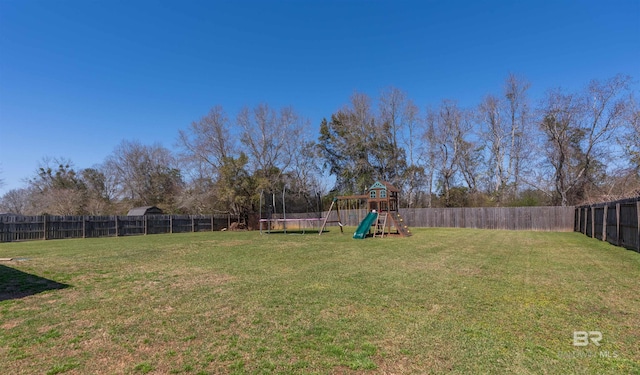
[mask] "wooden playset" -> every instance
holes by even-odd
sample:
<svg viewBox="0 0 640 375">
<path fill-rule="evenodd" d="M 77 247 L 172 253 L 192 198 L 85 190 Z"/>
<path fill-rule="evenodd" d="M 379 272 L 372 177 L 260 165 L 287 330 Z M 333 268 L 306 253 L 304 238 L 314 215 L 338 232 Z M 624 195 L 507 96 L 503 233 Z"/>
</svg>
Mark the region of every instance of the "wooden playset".
<svg viewBox="0 0 640 375">
<path fill-rule="evenodd" d="M 350 202 L 364 202 L 368 212 L 366 216 L 360 223 L 352 238 L 363 239 L 370 233 L 373 226 L 373 237 L 379 236 L 383 237 L 395 231 L 394 233 L 406 238 L 412 234 L 399 213 L 399 204 L 398 189 L 389 183 L 384 181 L 376 181 L 366 192 L 364 195 L 340 196 L 334 198 L 320 230 L 318 234 L 322 233 L 328 222 L 337 222 L 328 220 L 334 207 L 337 215 L 337 221 L 340 226 L 341 233 L 343 231 L 340 213 L 340 206 L 339 202 L 343 201 Z"/>
</svg>

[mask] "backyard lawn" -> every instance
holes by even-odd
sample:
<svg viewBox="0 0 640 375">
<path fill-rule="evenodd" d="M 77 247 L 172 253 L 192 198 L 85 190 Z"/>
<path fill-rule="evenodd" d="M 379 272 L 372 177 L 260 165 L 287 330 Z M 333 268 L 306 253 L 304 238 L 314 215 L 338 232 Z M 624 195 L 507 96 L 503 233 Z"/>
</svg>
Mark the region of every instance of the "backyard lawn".
<svg viewBox="0 0 640 375">
<path fill-rule="evenodd" d="M 574 233 L 560 233 L 458 229 L 413 229 L 413 237 L 357 240 L 334 229 L 322 235 L 260 234 L 256 232 L 222 232 L 26 242 L 0 244 L 0 258 L 15 258 L 0 262 L 0 367 L 5 374 L 361 374 L 486 373 L 535 374 L 583 373 L 640 374 L 640 254 Z"/>
</svg>

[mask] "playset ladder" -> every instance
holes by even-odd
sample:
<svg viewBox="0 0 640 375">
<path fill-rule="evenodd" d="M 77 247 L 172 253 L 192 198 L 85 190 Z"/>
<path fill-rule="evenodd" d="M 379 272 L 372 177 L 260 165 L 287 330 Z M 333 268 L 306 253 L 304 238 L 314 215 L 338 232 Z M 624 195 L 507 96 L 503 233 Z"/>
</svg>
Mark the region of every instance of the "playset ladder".
<svg viewBox="0 0 640 375">
<path fill-rule="evenodd" d="M 384 236 L 385 230 L 387 223 L 388 213 L 380 213 L 377 218 L 376 221 L 376 229 L 375 229 L 373 237 L 377 237 L 376 236 L 379 232 L 382 239 Z M 380 222 L 382 219 L 382 225 Z"/>
</svg>

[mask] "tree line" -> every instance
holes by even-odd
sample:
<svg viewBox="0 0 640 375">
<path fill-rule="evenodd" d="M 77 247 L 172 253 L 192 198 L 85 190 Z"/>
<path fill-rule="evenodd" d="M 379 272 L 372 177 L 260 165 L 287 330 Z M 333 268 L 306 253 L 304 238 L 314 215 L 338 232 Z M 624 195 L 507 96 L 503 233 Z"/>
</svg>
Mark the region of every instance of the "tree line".
<svg viewBox="0 0 640 375">
<path fill-rule="evenodd" d="M 310 122 L 292 107 L 274 108 L 267 104 L 242 108 L 233 118 L 218 104 L 204 116 L 178 132 L 176 149 L 172 150 L 158 144 L 145 144 L 136 140 L 123 140 L 100 165 L 79 170 L 70 159 L 45 157 L 23 188 L 10 190 L 0 198 L 0 211 L 22 214 L 95 215 L 125 213 L 130 207 L 155 205 L 171 213 L 199 213 L 228 212 L 242 216 L 257 211 L 261 192 L 280 192 L 286 189 L 295 208 L 314 206 L 314 197 L 361 193 L 376 180 L 386 180 L 402 190 L 402 207 L 520 206 L 527 205 L 574 205 L 640 194 L 640 107 L 634 95 L 632 78 L 624 75 L 589 82 L 583 89 L 573 92 L 551 88 L 535 104 L 529 94 L 530 82 L 511 73 L 504 81 L 502 91 L 486 95 L 474 108 L 464 108 L 451 98 L 420 108 L 402 89 L 391 87 L 383 90 L 376 99 L 358 91 L 353 93 L 345 104 L 319 124 L 319 134 L 310 133 Z"/>
</svg>

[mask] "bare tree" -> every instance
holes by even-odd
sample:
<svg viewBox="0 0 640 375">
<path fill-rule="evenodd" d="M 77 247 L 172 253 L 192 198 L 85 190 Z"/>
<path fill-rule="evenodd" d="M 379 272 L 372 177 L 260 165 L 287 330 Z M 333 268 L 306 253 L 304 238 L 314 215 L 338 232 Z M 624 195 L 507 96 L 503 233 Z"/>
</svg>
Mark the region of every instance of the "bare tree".
<svg viewBox="0 0 640 375">
<path fill-rule="evenodd" d="M 489 185 L 489 192 L 499 204 L 504 202 L 507 198 L 515 199 L 520 185 L 521 175 L 528 159 L 530 141 L 530 114 L 527 96 L 527 91 L 530 86 L 525 80 L 510 74 L 505 81 L 504 93 L 502 97 L 487 95 L 477 109 L 477 116 L 480 126 L 480 137 L 488 155 L 487 166 Z"/>
<path fill-rule="evenodd" d="M 513 74 L 509 74 L 505 83 L 504 96 L 506 100 L 506 113 L 508 120 L 509 129 L 508 146 L 508 159 L 507 176 L 512 182 L 512 190 L 511 188 L 512 199 L 516 198 L 520 185 L 521 175 L 525 166 L 529 159 L 531 147 L 530 146 L 531 139 L 530 132 L 531 117 L 527 93 L 531 85 L 528 81 Z"/>
<path fill-rule="evenodd" d="M 432 199 L 434 192 L 434 187 L 436 171 L 438 167 L 438 159 L 439 141 L 437 137 L 437 133 L 439 117 L 436 111 L 429 108 L 426 113 L 424 121 L 424 131 L 421 138 L 424 140 L 426 145 L 425 154 L 427 197 L 427 207 L 432 207 L 433 203 Z"/>
<path fill-rule="evenodd" d="M 393 185 L 403 188 L 407 163 L 404 149 L 400 147 L 401 137 L 402 132 L 414 123 L 416 119 L 417 108 L 408 98 L 406 92 L 394 87 L 389 87 L 381 93 L 379 104 L 380 119 L 378 123 L 382 131 L 376 135 L 388 137 L 389 153 L 384 158 L 390 161 L 388 178 Z"/>
<path fill-rule="evenodd" d="M 600 178 L 599 170 L 606 172 L 605 166 L 611 159 L 611 145 L 615 135 L 624 125 L 630 104 L 629 98 L 625 95 L 628 91 L 631 80 L 629 76 L 618 75 L 604 81 L 592 80 L 588 86 L 584 99 L 586 112 L 584 118 L 584 138 L 581 143 L 584 161 L 578 173 L 577 177 L 583 185 L 598 186 Z"/>
<path fill-rule="evenodd" d="M 235 120 L 242 130 L 241 141 L 245 147 L 250 158 L 250 162 L 253 166 L 252 172 L 262 177 L 266 188 L 275 188 L 280 181 L 282 174 L 288 171 L 303 142 L 301 138 L 306 121 L 290 107 L 286 107 L 277 111 L 266 104 L 261 104 L 251 110 L 246 107 L 241 110 Z"/>
<path fill-rule="evenodd" d="M 115 213 L 113 209 L 117 195 L 117 187 L 114 182 L 114 176 L 108 173 L 101 164 L 92 168 L 88 168 L 81 171 L 80 175 L 86 187 L 87 198 L 86 209 L 86 213 L 92 215 L 103 215 L 109 213 Z"/>
<path fill-rule="evenodd" d="M 618 141 L 623 148 L 625 154 L 628 160 L 630 168 L 640 177 L 640 103 L 632 97 L 629 101 L 629 105 L 626 115 L 625 128 L 621 136 L 618 137 Z"/>
<path fill-rule="evenodd" d="M 167 209 L 173 209 L 176 198 L 183 184 L 181 174 L 174 157 L 169 150 L 158 144 L 150 146 L 144 145 L 137 141 L 123 141 L 106 160 L 105 166 L 113 176 L 115 182 L 118 187 L 119 197 L 129 202 L 133 205 L 160 205 Z"/>
<path fill-rule="evenodd" d="M 20 215 L 26 215 L 30 213 L 32 191 L 26 188 L 22 188 L 18 189 L 12 189 L 5 193 L 0 199 L 0 212 L 5 212 L 12 213 Z"/>
<path fill-rule="evenodd" d="M 569 203 L 568 192 L 578 183 L 578 173 L 580 156 L 579 143 L 582 136 L 580 127 L 579 127 L 582 102 L 574 95 L 566 94 L 557 89 L 547 93 L 543 107 L 543 116 L 540 126 L 546 138 L 547 150 L 547 161 L 552 168 L 555 197 L 555 203 L 565 206 Z"/>
<path fill-rule="evenodd" d="M 196 169 L 197 176 L 201 178 L 209 178 L 215 181 L 219 168 L 223 165 L 223 161 L 228 157 L 233 155 L 235 149 L 233 140 L 230 134 L 230 124 L 227 116 L 224 110 L 221 106 L 216 106 L 211 109 L 209 113 L 198 121 L 194 121 L 187 130 L 179 130 L 178 146 L 182 149 L 181 158 Z"/>
<path fill-rule="evenodd" d="M 629 104 L 628 100 L 623 94 L 628 89 L 629 77 L 617 76 L 603 82 L 591 81 L 584 94 L 565 94 L 558 90 L 549 92 L 542 107 L 543 115 L 540 128 L 546 136 L 549 149 L 548 159 L 553 168 L 553 177 L 557 203 L 564 205 L 577 203 L 588 198 L 585 194 L 594 187 L 598 186 L 602 174 L 606 172 L 605 165 L 608 159 L 610 141 L 618 129 L 622 126 Z"/>
<path fill-rule="evenodd" d="M 227 115 L 221 105 L 212 107 L 208 114 L 197 121 L 192 122 L 188 129 L 179 131 L 178 146 L 181 150 L 180 158 L 190 175 L 190 180 L 180 196 L 179 206 L 188 211 L 204 213 L 214 210 L 221 210 L 225 211 L 229 208 L 217 197 L 218 189 L 214 187 L 222 179 L 221 170 L 229 160 L 235 156 L 236 150 L 235 140 L 231 135 L 231 125 Z"/>
<path fill-rule="evenodd" d="M 503 118 L 502 103 L 499 98 L 491 95 L 487 95 L 478 107 L 478 116 L 480 120 L 481 134 L 481 138 L 485 145 L 489 154 L 487 168 L 490 184 L 488 192 L 496 196 L 498 203 L 502 201 L 505 190 L 509 182 L 510 177 L 506 159 L 508 159 L 507 150 L 508 152 L 509 134 L 505 126 L 505 122 Z"/>
<path fill-rule="evenodd" d="M 409 99 L 406 104 L 403 117 L 405 127 L 402 133 L 402 144 L 406 150 L 407 162 L 407 168 L 404 177 L 405 183 L 400 185 L 405 185 L 408 207 L 420 207 L 422 204 L 421 199 L 423 190 L 427 184 L 426 171 L 427 161 L 425 144 L 421 141 L 421 130 L 422 126 L 418 107 Z"/>
<path fill-rule="evenodd" d="M 441 104 L 437 111 L 428 110 L 427 115 L 427 131 L 425 136 L 432 149 L 435 169 L 439 177 L 439 182 L 445 206 L 451 205 L 451 190 L 455 182 L 456 175 L 459 171 L 461 161 L 464 156 L 464 150 L 468 147 L 468 143 L 465 138 L 468 137 L 471 127 L 467 113 L 459 108 L 456 102 L 449 100 L 444 100 Z"/>
</svg>

